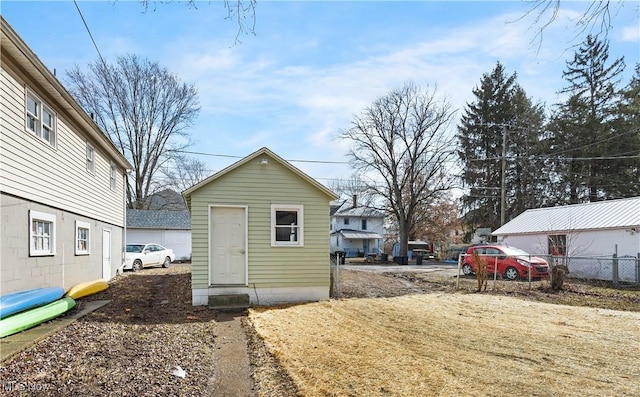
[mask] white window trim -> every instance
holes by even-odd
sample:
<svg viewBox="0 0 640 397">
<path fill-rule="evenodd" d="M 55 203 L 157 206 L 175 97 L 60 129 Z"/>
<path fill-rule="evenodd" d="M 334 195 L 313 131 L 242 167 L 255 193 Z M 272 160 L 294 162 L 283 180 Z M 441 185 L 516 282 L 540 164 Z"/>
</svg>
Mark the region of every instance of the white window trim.
<svg viewBox="0 0 640 397">
<path fill-rule="evenodd" d="M 75 221 L 75 255 L 90 255 L 91 231 L 91 227 L 89 223 L 80 221 Z M 87 250 L 81 250 L 78 248 L 79 232 L 80 227 L 88 230 L 87 235 Z"/>
<path fill-rule="evenodd" d="M 110 162 L 110 188 L 113 192 L 114 191 L 116 190 L 117 182 L 117 168 L 114 162 Z"/>
<path fill-rule="evenodd" d="M 52 214 L 45 213 L 33 210 L 29 210 L 29 256 L 49 256 L 56 255 L 56 216 Z M 50 250 L 36 250 L 33 240 L 33 220 L 38 220 L 52 223 L 51 237 L 50 246 Z"/>
<path fill-rule="evenodd" d="M 95 147 L 88 142 L 86 144 L 86 169 L 90 174 L 95 175 L 96 163 L 96 154 Z M 91 153 L 91 158 L 89 157 L 89 153 Z"/>
<path fill-rule="evenodd" d="M 49 106 L 30 90 L 27 88 L 25 91 L 25 102 L 24 125 L 25 131 L 35 136 L 43 142 L 56 149 L 57 141 L 57 114 Z M 45 110 L 52 115 L 53 118 L 50 132 L 50 139 L 48 140 L 43 137 L 44 120 L 43 119 Z M 30 97 L 37 105 L 39 109 L 39 114 L 35 115 L 29 112 L 27 104 Z M 32 130 L 28 125 L 27 120 L 29 116 L 33 117 L 37 125 L 36 127 L 36 131 Z"/>
<path fill-rule="evenodd" d="M 304 220 L 303 205 L 279 204 L 271 204 L 271 247 L 304 247 Z M 298 241 L 294 242 L 290 242 L 276 241 L 276 211 L 296 211 L 298 214 Z"/>
</svg>

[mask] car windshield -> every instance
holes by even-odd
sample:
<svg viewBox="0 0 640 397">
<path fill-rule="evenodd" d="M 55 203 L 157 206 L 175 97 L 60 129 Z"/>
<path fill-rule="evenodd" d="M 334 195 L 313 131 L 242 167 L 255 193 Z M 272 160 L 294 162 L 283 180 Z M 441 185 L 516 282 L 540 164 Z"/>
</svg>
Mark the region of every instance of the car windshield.
<svg viewBox="0 0 640 397">
<path fill-rule="evenodd" d="M 126 252 L 131 253 L 141 253 L 144 248 L 145 245 L 143 244 L 130 244 L 126 245 Z"/>
<path fill-rule="evenodd" d="M 506 255 L 511 256 L 530 256 L 532 255 L 523 250 L 518 248 L 512 247 L 502 247 L 502 249 Z"/>
</svg>

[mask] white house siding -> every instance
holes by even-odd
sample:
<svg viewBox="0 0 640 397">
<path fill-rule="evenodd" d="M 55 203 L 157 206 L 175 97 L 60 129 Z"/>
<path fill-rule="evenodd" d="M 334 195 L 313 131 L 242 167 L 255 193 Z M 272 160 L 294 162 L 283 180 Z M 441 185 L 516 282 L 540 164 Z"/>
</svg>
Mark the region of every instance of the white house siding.
<svg viewBox="0 0 640 397">
<path fill-rule="evenodd" d="M 126 233 L 127 235 L 127 244 L 134 243 L 157 243 L 173 250 L 176 255 L 176 260 L 181 261 L 191 260 L 191 230 L 173 230 L 139 229 L 128 228 Z"/>
<path fill-rule="evenodd" d="M 104 277 L 110 279 L 122 263 L 124 236 L 124 170 L 129 165 L 74 101 L 67 92 L 3 19 L 2 23 L 0 69 L 0 163 L 1 262 L 0 292 L 5 293 L 28 288 L 51 286 L 69 287 L 77 283 Z M 54 148 L 25 129 L 25 97 L 27 90 L 44 102 L 55 114 L 56 144 Z M 29 256 L 29 213 L 32 209 L 55 217 L 55 256 Z M 88 255 L 75 255 L 75 236 L 76 220 L 88 224 L 90 230 Z M 95 175 L 86 172 L 86 144 L 88 139 L 95 149 Z M 109 266 L 103 274 L 103 251 L 102 242 L 104 229 L 110 231 Z M 111 159 L 116 163 L 116 188 L 111 191 Z"/>
<path fill-rule="evenodd" d="M 522 249 L 532 254 L 544 256 L 549 255 L 547 239 L 549 234 L 566 234 L 567 248 L 567 256 L 573 261 L 569 265 L 571 276 L 575 277 L 608 280 L 612 280 L 612 263 L 611 259 L 616 251 L 618 256 L 621 260 L 619 268 L 619 280 L 635 281 L 635 264 L 625 257 L 636 257 L 640 255 L 640 232 L 631 233 L 628 229 L 604 229 L 602 230 L 592 230 L 546 233 L 509 235 L 499 236 L 499 241 Z"/>
<path fill-rule="evenodd" d="M 102 267 L 102 233 L 104 228 L 111 232 L 111 261 L 109 278 L 115 275 L 116 270 L 122 263 L 123 232 L 121 228 L 62 210 L 56 209 L 11 196 L 2 194 L 0 198 L 0 203 L 2 208 L 1 215 L 2 248 L 0 252 L 0 294 L 32 288 L 56 286 L 66 289 L 81 282 L 103 278 Z M 29 209 L 54 215 L 56 219 L 55 235 L 56 239 L 56 256 L 29 257 Z M 90 242 L 89 255 L 75 255 L 75 231 L 76 221 L 87 222 L 90 226 L 89 238 Z"/>
<path fill-rule="evenodd" d="M 111 162 L 104 154 L 96 142 L 90 142 L 96 151 L 95 174 L 90 174 L 86 169 L 86 149 L 87 139 L 82 132 L 68 125 L 67 119 L 59 106 L 35 87 L 26 83 L 15 74 L 5 70 L 5 61 L 3 57 L 0 84 L 0 93 L 3 105 L 0 111 L 1 132 L 0 139 L 1 152 L 0 165 L 2 172 L 2 192 L 54 207 L 81 214 L 91 218 L 118 226 L 124 226 L 123 184 L 123 169 L 117 166 L 116 190 L 110 190 L 110 174 Z M 25 91 L 27 87 L 57 113 L 57 146 L 53 148 L 25 129 Z"/>
</svg>

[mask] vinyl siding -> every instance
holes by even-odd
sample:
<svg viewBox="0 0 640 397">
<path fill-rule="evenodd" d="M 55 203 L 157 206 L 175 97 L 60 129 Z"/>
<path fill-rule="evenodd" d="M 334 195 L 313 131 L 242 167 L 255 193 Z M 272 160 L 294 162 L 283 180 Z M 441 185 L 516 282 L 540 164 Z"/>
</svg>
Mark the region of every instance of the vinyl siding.
<svg viewBox="0 0 640 397">
<path fill-rule="evenodd" d="M 206 288 L 208 284 L 208 242 L 209 232 L 208 217 L 209 205 L 242 205 L 248 207 L 248 263 L 249 287 L 270 288 L 308 286 L 329 286 L 329 202 L 331 198 L 314 186 L 275 160 L 270 160 L 268 166 L 261 166 L 259 157 L 250 161 L 203 186 L 191 194 L 190 199 L 192 222 L 192 280 L 193 288 Z M 304 247 L 271 247 L 271 204 L 290 204 L 303 205 Z"/>
<path fill-rule="evenodd" d="M 87 134 L 73 126 L 58 104 L 47 98 L 36 85 L 27 83 L 18 70 L 14 70 L 9 60 L 3 58 L 0 83 L 0 94 L 3 105 L 0 111 L 0 151 L 0 171 L 2 175 L 2 192 L 118 226 L 124 227 L 123 184 L 123 169 L 117 166 L 116 188 L 113 192 L 110 187 L 110 174 L 111 160 L 100 149 L 99 145 L 92 143 L 96 151 L 95 160 L 95 174 L 88 173 L 86 169 L 86 152 Z M 25 129 L 25 89 L 36 95 L 56 113 L 56 148 L 52 147 Z"/>
</svg>

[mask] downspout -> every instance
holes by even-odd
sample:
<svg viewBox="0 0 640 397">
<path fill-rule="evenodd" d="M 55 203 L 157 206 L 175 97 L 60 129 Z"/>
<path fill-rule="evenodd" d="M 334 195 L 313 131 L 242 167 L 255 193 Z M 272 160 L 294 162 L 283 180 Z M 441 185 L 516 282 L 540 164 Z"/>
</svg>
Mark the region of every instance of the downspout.
<svg viewBox="0 0 640 397">
<path fill-rule="evenodd" d="M 123 268 L 125 264 L 126 247 L 127 241 L 126 242 L 127 222 L 127 218 L 126 211 L 127 207 L 126 198 L 126 191 L 128 184 L 128 180 L 127 178 L 129 169 L 124 169 L 123 176 L 123 191 L 122 195 L 123 217 L 123 233 L 121 251 L 121 264 L 116 270 L 116 275 L 123 273 Z"/>
</svg>

